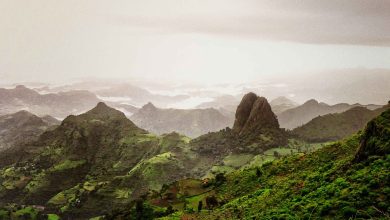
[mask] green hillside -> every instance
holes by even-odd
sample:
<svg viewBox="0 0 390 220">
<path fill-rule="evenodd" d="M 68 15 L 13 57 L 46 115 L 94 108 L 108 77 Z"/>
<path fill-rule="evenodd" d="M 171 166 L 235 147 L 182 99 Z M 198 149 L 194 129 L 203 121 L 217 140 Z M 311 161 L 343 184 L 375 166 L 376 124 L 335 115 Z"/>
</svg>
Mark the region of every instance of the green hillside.
<svg viewBox="0 0 390 220">
<path fill-rule="evenodd" d="M 197 205 L 173 214 L 163 219 L 218 219 L 371 219 L 388 219 L 390 211 L 390 113 L 389 109 L 374 120 L 370 122 L 364 132 L 353 136 L 343 141 L 336 142 L 310 154 L 298 154 L 268 163 L 258 167 L 234 172 L 224 178 L 214 179 L 207 195 L 201 196 L 188 195 L 185 199 L 190 203 L 198 204 L 202 201 L 202 209 L 198 213 Z"/>
<path fill-rule="evenodd" d="M 320 116 L 316 117 L 306 124 L 294 129 L 291 133 L 296 137 L 304 140 L 310 142 L 320 142 L 335 141 L 349 136 L 364 128 L 368 121 L 379 115 L 382 112 L 389 108 L 389 105 L 379 109 L 374 110 L 370 110 L 366 108 L 362 107 L 355 107 L 346 111 L 342 113 L 337 113 Z"/>
<path fill-rule="evenodd" d="M 67 117 L 59 127 L 42 135 L 39 140 L 21 148 L 16 148 L 0 157 L 7 158 L 10 160 L 2 160 L 0 171 L 0 206 L 8 207 L 14 203 L 20 206 L 32 205 L 45 207 L 47 211 L 56 213 L 66 218 L 86 218 L 109 212 L 114 208 L 129 206 L 135 199 L 151 190 L 159 190 L 164 183 L 168 183 L 186 177 L 186 172 L 193 163 L 183 163 L 195 158 L 188 146 L 189 139 L 176 133 L 159 136 L 152 135 L 137 127 L 120 112 L 101 103 L 85 114 Z"/>
</svg>

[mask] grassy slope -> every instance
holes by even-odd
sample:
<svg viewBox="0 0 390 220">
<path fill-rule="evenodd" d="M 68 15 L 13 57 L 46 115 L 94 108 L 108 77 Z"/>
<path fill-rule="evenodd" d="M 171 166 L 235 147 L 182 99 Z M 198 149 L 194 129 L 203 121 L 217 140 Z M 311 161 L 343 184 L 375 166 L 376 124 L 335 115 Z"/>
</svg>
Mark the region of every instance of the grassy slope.
<svg viewBox="0 0 390 220">
<path fill-rule="evenodd" d="M 370 123 L 377 126 L 367 126 L 366 134 L 370 127 L 375 127 L 374 133 L 366 141 L 371 144 L 375 141 L 379 146 L 376 151 L 372 151 L 367 158 L 358 162 L 354 159 L 362 137 L 367 139 L 366 135 L 358 134 L 344 140 L 329 145 L 310 154 L 297 154 L 265 164 L 263 166 L 234 172 L 227 176 L 226 182 L 214 189 L 219 202 L 220 206 L 212 211 L 203 211 L 199 213 L 178 212 L 164 219 L 175 219 L 181 217 L 199 219 L 332 219 L 364 218 L 388 219 L 390 211 L 390 157 L 389 153 L 390 143 L 388 135 L 390 131 L 390 111 L 387 111 Z"/>
<path fill-rule="evenodd" d="M 306 124 L 297 128 L 295 128 L 291 133 L 301 139 L 311 142 L 317 142 L 336 141 L 351 135 L 362 129 L 370 120 L 377 116 L 388 107 L 381 108 L 376 110 L 370 110 L 366 108 L 362 107 L 356 107 L 346 111 L 342 113 L 337 113 L 320 116 L 316 117 Z"/>
<path fill-rule="evenodd" d="M 75 216 L 85 218 L 109 211 L 114 207 L 126 207 L 138 196 L 146 192 L 150 189 L 160 189 L 163 183 L 175 181 L 184 177 L 182 161 L 188 161 L 187 157 L 193 157 L 188 146 L 189 138 L 176 134 L 169 134 L 162 136 L 151 135 L 137 128 L 129 121 L 125 119 L 123 114 L 104 106 L 100 105 L 86 114 L 68 117 L 60 127 L 43 135 L 44 141 L 38 143 L 36 152 L 32 159 L 9 165 L 0 168 L 0 206 L 9 206 L 8 203 L 27 204 L 32 204 L 44 206 L 52 211 L 71 218 Z M 178 172 L 170 172 L 174 169 Z M 132 170 L 136 172 L 128 172 Z"/>
<path fill-rule="evenodd" d="M 215 188 L 218 199 L 222 204 L 226 203 L 210 213 L 206 212 L 199 214 L 189 214 L 193 217 L 201 219 L 280 219 L 308 219 L 327 218 L 327 219 L 356 217 L 363 218 L 384 218 L 390 211 L 390 193 L 389 178 L 390 156 L 374 156 L 361 163 L 351 163 L 358 144 L 358 137 L 355 136 L 347 140 L 330 145 L 309 155 L 297 155 L 263 165 L 260 169 L 262 174 L 257 177 L 255 168 L 234 172 L 227 176 L 227 181 L 222 186 Z"/>
</svg>

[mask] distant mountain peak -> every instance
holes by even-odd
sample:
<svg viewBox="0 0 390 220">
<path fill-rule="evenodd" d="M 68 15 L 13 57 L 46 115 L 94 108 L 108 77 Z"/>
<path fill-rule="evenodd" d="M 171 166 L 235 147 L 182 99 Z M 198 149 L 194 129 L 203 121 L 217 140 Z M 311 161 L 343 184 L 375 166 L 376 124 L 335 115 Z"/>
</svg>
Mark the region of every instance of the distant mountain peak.
<svg viewBox="0 0 390 220">
<path fill-rule="evenodd" d="M 21 110 L 17 112 L 13 115 L 18 116 L 31 116 L 35 115 L 31 113 L 26 110 Z"/>
<path fill-rule="evenodd" d="M 283 104 L 298 105 L 295 102 L 288 98 L 284 96 L 280 96 L 276 98 L 271 101 L 270 102 L 271 105 L 279 105 Z"/>
<path fill-rule="evenodd" d="M 15 89 L 28 89 L 26 86 L 22 85 L 16 85 Z"/>
<path fill-rule="evenodd" d="M 155 107 L 155 106 L 152 102 L 148 102 L 148 103 L 143 106 L 145 107 Z"/>
<path fill-rule="evenodd" d="M 318 101 L 314 99 L 311 99 L 307 101 L 303 104 L 306 105 L 317 105 L 320 103 Z"/>
<path fill-rule="evenodd" d="M 143 106 L 142 109 L 145 110 L 156 110 L 157 108 L 153 103 L 149 102 Z"/>
</svg>

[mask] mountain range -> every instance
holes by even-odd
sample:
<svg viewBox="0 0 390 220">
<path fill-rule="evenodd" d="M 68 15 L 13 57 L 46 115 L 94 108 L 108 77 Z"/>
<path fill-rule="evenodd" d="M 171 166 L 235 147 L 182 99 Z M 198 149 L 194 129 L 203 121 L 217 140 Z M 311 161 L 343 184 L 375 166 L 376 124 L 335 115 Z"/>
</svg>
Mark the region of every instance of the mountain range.
<svg viewBox="0 0 390 220">
<path fill-rule="evenodd" d="M 270 104 L 274 113 L 277 115 L 289 109 L 291 109 L 297 107 L 299 104 L 283 96 L 281 96 L 276 98 L 272 100 L 271 100 Z"/>
<path fill-rule="evenodd" d="M 159 106 L 166 107 L 171 104 L 179 102 L 191 97 L 188 95 L 169 95 L 157 94 L 153 93 L 146 89 L 135 85 L 131 83 L 121 83 L 104 80 L 98 80 L 94 80 L 86 81 L 59 86 L 49 87 L 50 86 L 39 87 L 35 89 L 40 92 L 51 93 L 55 93 L 67 91 L 78 90 L 87 90 L 95 94 L 102 100 L 106 102 L 117 102 L 134 106 L 141 106 L 149 102 L 153 102 Z"/>
<path fill-rule="evenodd" d="M 233 118 L 228 118 L 216 110 L 211 108 L 205 109 L 162 109 L 155 107 L 152 103 L 148 103 L 129 118 L 138 126 L 158 135 L 166 133 L 177 132 L 190 137 L 197 137 L 206 133 L 220 130 L 230 126 L 233 124 Z"/>
<path fill-rule="evenodd" d="M 318 116 L 334 113 L 340 113 L 357 106 L 365 107 L 372 110 L 383 107 L 379 105 L 369 105 L 353 104 L 351 105 L 346 103 L 342 103 L 334 105 L 327 105 L 329 104 L 319 102 L 313 99 L 311 99 L 303 104 L 294 108 L 289 109 L 282 112 L 278 115 L 278 119 L 280 124 L 282 128 L 293 129 L 304 124 L 305 124 L 314 118 Z"/>
<path fill-rule="evenodd" d="M 81 90 L 77 90 L 65 92 L 41 94 L 34 90 L 21 85 L 19 85 L 12 89 L 8 89 L 0 88 L 0 114 L 8 114 L 16 112 L 16 111 L 25 110 L 38 115 L 49 115 L 60 118 L 63 118 L 70 114 L 75 114 L 80 113 L 95 106 L 100 100 L 96 97 L 96 95 L 90 92 Z"/>
</svg>

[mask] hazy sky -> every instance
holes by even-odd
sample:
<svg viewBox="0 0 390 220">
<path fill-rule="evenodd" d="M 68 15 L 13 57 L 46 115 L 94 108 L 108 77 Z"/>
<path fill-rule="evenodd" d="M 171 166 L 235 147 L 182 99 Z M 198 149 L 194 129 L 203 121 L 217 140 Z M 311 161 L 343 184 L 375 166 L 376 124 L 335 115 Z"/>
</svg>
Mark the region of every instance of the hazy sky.
<svg viewBox="0 0 390 220">
<path fill-rule="evenodd" d="M 390 0 L 271 0 L 267 1 L 257 0 L 137 0 L 0 0 L 0 81 L 35 81 L 58 82 L 74 78 L 87 77 L 116 77 L 120 78 L 139 77 L 158 80 L 208 83 L 252 82 L 264 78 L 276 76 L 286 79 L 293 78 L 302 74 L 353 68 L 380 69 L 390 69 Z"/>
</svg>

